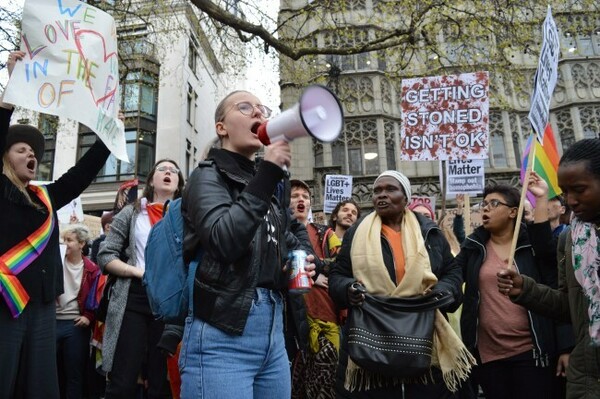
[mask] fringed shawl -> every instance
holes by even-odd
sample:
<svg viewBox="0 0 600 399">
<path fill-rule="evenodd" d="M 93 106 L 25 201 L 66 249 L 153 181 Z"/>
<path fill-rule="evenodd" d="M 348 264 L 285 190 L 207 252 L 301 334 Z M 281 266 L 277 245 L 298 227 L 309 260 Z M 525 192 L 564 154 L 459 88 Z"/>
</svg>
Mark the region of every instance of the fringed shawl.
<svg viewBox="0 0 600 399">
<path fill-rule="evenodd" d="M 384 262 L 381 241 L 381 218 L 375 213 L 368 215 L 358 227 L 352 241 L 351 256 L 354 277 L 363 283 L 370 294 L 381 296 L 410 297 L 421 295 L 437 283 L 437 278 L 432 272 L 429 257 L 417 218 L 412 211 L 407 210 L 404 215 L 401 227 L 403 246 L 405 258 L 405 275 L 397 286 L 391 279 Z M 445 384 L 450 391 L 456 392 L 461 381 L 467 380 L 471 367 L 477 363 L 438 309 L 435 314 L 432 365 L 441 369 Z M 348 391 L 365 390 L 396 385 L 403 382 L 419 382 L 426 383 L 431 380 L 431 373 L 409 381 L 399 378 L 392 378 L 368 372 L 357 365 L 349 358 L 346 372 L 345 387 Z"/>
</svg>

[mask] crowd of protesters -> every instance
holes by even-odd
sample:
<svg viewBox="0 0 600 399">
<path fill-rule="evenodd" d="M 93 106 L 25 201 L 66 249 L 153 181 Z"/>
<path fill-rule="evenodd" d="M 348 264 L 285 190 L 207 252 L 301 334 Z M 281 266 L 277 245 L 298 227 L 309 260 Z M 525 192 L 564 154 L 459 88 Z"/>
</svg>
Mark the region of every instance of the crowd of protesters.
<svg viewBox="0 0 600 399">
<path fill-rule="evenodd" d="M 428 204 L 412 203 L 411 181 L 396 169 L 383 172 L 372 183 L 372 213 L 361 217 L 362 210 L 352 198 L 338 203 L 325 226 L 312 221 L 311 186 L 286 172 L 292 161 L 290 144 L 281 140 L 266 146 L 259 162 L 255 155 L 264 146 L 254 132 L 272 113 L 253 93 L 241 90 L 229 93 L 218 105 L 213 119 L 217 138 L 187 182 L 175 160 L 161 159 L 150 170 L 140 199 L 102 217 L 103 235 L 94 242 L 88 259 L 89 229 L 79 224 L 59 226 L 56 211 L 86 189 L 106 162 L 110 152 L 99 139 L 70 170 L 53 183 L 41 186 L 31 185 L 44 153 L 44 136 L 33 126 L 10 123 L 13 106 L 0 101 L 0 149 L 3 155 L 0 196 L 4 210 L 0 217 L 0 266 L 3 300 L 0 310 L 0 398 L 307 398 L 507 398 L 600 398 L 600 151 L 600 139 L 585 139 L 570 146 L 561 159 L 557 178 L 564 195 L 548 199 L 548 184 L 533 171 L 525 185 L 536 201 L 523 203 L 523 222 L 515 237 L 521 198 L 518 188 L 498 183 L 486 187 L 479 208 L 482 224 L 469 234 L 465 232 L 462 197 L 457 197 L 458 211 L 450 227 Z M 347 349 L 352 340 L 347 321 L 370 295 L 386 298 L 413 298 L 438 293 L 452 297 L 435 314 L 431 361 L 427 371 L 413 379 L 380 374 L 354 362 Z M 142 281 L 145 269 L 144 247 L 152 227 L 168 210 L 168 202 L 181 196 L 185 224 L 184 257 L 188 263 L 201 248 L 205 253 L 194 277 L 191 311 L 183 325 L 167 325 L 154 319 Z M 314 284 L 307 294 L 288 291 L 288 252 L 299 249 L 307 252 L 307 272 Z M 11 52 L 8 64 L 9 74 L 25 53 Z M 90 370 L 104 382 L 93 391 Z M 573 212 L 571 220 L 563 220 L 568 208 Z M 511 255 L 511 245 L 516 237 L 516 250 Z"/>
</svg>

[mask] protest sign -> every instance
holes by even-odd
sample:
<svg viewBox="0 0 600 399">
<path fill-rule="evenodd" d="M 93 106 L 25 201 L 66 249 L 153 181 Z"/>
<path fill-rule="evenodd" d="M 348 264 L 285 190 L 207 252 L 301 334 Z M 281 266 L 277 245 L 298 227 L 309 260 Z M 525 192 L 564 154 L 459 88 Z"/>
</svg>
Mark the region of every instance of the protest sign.
<svg viewBox="0 0 600 399">
<path fill-rule="evenodd" d="M 338 202 L 352 198 L 352 183 L 353 179 L 351 175 L 326 175 L 325 183 L 324 206 L 324 213 L 331 213 L 337 204 Z"/>
<path fill-rule="evenodd" d="M 542 48 L 534 80 L 534 89 L 531 100 L 531 108 L 528 117 L 540 143 L 543 143 L 544 132 L 548 121 L 550 104 L 557 79 L 558 73 L 558 63 L 560 52 L 559 34 L 555 23 L 553 19 L 550 6 L 548 6 L 547 16 L 543 24 L 543 37 Z"/>
<path fill-rule="evenodd" d="M 81 197 L 77 197 L 61 208 L 57 212 L 58 219 L 60 224 L 84 223 L 84 215 L 81 201 Z"/>
<path fill-rule="evenodd" d="M 413 195 L 412 197 L 411 195 L 411 202 L 406 206 L 409 206 L 421 204 L 426 204 L 431 207 L 432 211 L 435 213 L 436 200 L 436 196 L 417 196 Z"/>
<path fill-rule="evenodd" d="M 450 160 L 446 162 L 446 180 L 447 184 L 446 189 L 446 194 L 459 194 L 463 193 L 478 194 L 483 192 L 485 184 L 484 179 L 484 160 Z"/>
<path fill-rule="evenodd" d="M 57 211 L 58 222 L 62 225 L 76 223 L 82 223 L 85 217 L 84 216 L 82 204 L 80 195 L 78 197 L 72 200 Z M 51 181 L 45 181 L 33 180 L 29 183 L 37 186 L 48 185 L 54 183 Z"/>
<path fill-rule="evenodd" d="M 489 106 L 489 79 L 487 71 L 464 74 L 406 79 L 402 81 L 402 97 L 401 110 L 402 114 L 401 133 L 401 159 L 406 161 L 461 159 L 484 159 L 488 158 Z"/>
<path fill-rule="evenodd" d="M 119 98 L 117 42 L 115 22 L 110 15 L 88 4 L 75 0 L 26 0 L 23 11 L 21 49 L 26 54 L 21 62 L 17 62 L 4 95 L 5 102 L 46 113 L 73 119 L 86 125 L 98 135 L 116 157 L 128 161 L 123 123 L 118 119 Z"/>
</svg>

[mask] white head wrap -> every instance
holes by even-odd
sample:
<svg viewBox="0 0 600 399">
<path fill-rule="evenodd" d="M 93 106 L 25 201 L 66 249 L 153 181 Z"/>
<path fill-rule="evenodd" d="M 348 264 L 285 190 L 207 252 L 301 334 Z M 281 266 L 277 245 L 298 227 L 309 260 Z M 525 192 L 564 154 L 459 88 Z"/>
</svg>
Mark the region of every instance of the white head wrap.
<svg viewBox="0 0 600 399">
<path fill-rule="evenodd" d="M 376 178 L 375 183 L 382 177 L 391 177 L 395 179 L 400 183 L 404 190 L 407 200 L 408 205 L 411 201 L 412 194 L 411 189 L 411 185 L 409 179 L 403 174 L 397 171 L 393 170 L 387 170 L 382 173 Z"/>
</svg>

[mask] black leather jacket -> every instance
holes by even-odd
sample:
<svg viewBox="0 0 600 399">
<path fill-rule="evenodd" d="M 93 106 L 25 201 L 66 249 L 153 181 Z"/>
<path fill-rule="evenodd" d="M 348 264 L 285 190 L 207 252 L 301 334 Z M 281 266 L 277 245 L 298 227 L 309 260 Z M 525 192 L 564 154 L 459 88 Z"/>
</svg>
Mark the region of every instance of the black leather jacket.
<svg viewBox="0 0 600 399">
<path fill-rule="evenodd" d="M 289 249 L 300 248 L 300 241 L 286 230 L 289 221 L 286 204 L 281 204 L 274 192 L 284 175 L 283 170 L 275 164 L 265 161 L 260 163 L 255 175 L 243 170 L 229 151 L 212 149 L 208 157 L 209 161 L 201 162 L 188 180 L 182 201 L 182 214 L 185 220 L 184 257 L 187 263 L 191 260 L 200 245 L 206 251 L 197 270 L 194 291 L 194 315 L 227 333 L 242 335 L 254 296 L 261 268 L 267 267 L 275 271 L 272 289 L 283 290 L 287 284 L 287 275 L 282 269 Z"/>
</svg>

